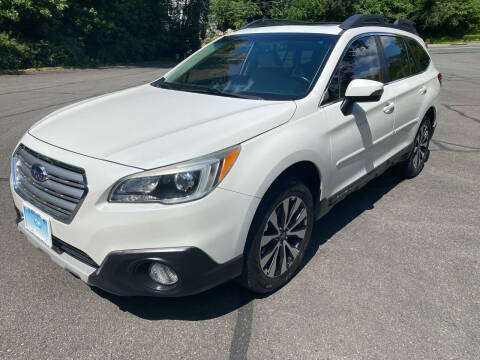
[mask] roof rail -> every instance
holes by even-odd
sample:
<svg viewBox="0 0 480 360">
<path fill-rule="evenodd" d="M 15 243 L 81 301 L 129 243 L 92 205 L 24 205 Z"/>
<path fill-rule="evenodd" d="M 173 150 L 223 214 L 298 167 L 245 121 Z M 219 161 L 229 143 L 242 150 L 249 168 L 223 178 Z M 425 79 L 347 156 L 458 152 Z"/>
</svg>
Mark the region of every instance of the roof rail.
<svg viewBox="0 0 480 360">
<path fill-rule="evenodd" d="M 271 26 L 294 25 L 312 25 L 331 24 L 335 24 L 339 25 L 341 23 L 334 23 L 336 22 L 328 23 L 317 23 L 299 20 L 277 19 L 258 19 L 247 24 L 240 29 L 254 28 Z"/>
<path fill-rule="evenodd" d="M 404 19 L 398 19 L 387 17 L 382 15 L 366 14 L 357 14 L 350 17 L 343 22 L 340 26 L 343 30 L 360 27 L 371 26 L 378 26 L 385 27 L 394 28 L 406 31 L 418 35 L 414 22 Z"/>
</svg>

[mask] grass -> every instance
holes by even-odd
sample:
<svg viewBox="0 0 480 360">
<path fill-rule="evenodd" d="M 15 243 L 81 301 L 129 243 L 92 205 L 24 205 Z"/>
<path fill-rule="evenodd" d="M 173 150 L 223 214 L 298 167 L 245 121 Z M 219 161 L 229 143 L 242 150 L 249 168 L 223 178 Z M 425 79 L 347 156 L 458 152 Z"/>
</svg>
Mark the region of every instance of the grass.
<svg viewBox="0 0 480 360">
<path fill-rule="evenodd" d="M 448 36 L 444 36 L 440 37 L 428 37 L 424 40 L 428 43 L 431 44 L 448 44 L 455 43 L 464 42 L 463 38 Z"/>
<path fill-rule="evenodd" d="M 465 41 L 479 41 L 480 39 L 480 34 L 468 34 L 470 35 L 465 35 L 464 38 Z"/>
<path fill-rule="evenodd" d="M 446 44 L 459 43 L 463 43 L 471 41 L 476 41 L 480 40 L 480 34 L 470 34 L 466 35 L 462 36 L 464 37 L 452 36 L 432 37 L 428 37 L 425 39 L 427 43 L 432 44 Z"/>
</svg>

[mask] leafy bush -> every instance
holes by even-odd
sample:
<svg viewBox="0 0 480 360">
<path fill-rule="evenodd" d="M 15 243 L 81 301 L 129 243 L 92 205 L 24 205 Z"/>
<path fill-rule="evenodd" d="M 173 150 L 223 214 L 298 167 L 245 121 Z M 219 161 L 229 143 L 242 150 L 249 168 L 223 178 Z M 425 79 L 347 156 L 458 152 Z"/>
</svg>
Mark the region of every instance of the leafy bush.
<svg viewBox="0 0 480 360">
<path fill-rule="evenodd" d="M 199 35 L 206 24 L 206 15 L 208 0 L 190 0 L 184 3 L 166 0 L 0 0 L 0 69 L 6 69 L 45 66 L 101 64 L 110 63 L 148 61 L 170 56 L 200 47 Z"/>
<path fill-rule="evenodd" d="M 0 33 L 0 69 L 14 69 L 49 66 L 68 65 L 92 64 L 85 55 L 82 48 L 73 41 L 57 44 L 53 44 L 44 40 L 40 40 L 36 42 L 20 42 L 16 39 L 4 33 Z"/>
<path fill-rule="evenodd" d="M 9 37 L 8 34 L 0 33 L 0 68 L 5 69 L 17 68 L 22 67 L 22 60 L 28 57 L 27 53 L 29 49 L 26 44 L 22 44 L 18 42 L 14 39 Z"/>
</svg>

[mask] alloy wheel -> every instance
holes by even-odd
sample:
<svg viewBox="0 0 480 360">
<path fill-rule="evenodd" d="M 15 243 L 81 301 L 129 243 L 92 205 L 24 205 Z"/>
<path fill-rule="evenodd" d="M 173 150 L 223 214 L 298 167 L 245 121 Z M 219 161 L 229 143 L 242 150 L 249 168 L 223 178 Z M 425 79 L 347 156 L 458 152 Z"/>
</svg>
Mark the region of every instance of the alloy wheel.
<svg viewBox="0 0 480 360">
<path fill-rule="evenodd" d="M 427 124 L 423 123 L 420 128 L 416 136 L 414 143 L 414 147 L 412 155 L 412 164 L 415 169 L 420 169 L 426 159 L 428 151 L 429 135 L 429 129 Z"/>
<path fill-rule="evenodd" d="M 301 245 L 305 238 L 307 227 L 307 207 L 301 198 L 296 196 L 288 196 L 276 206 L 269 216 L 261 239 L 259 259 L 261 269 L 266 276 L 271 278 L 280 276 L 286 272 L 293 263 L 300 253 Z"/>
</svg>

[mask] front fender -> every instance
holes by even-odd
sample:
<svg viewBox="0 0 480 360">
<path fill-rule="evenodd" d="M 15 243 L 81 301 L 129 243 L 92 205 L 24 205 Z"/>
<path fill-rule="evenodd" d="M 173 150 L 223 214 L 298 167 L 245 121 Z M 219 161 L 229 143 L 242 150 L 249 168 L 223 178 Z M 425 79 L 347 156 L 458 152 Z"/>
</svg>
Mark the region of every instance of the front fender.
<svg viewBox="0 0 480 360">
<path fill-rule="evenodd" d="M 271 185 L 283 171 L 296 163 L 303 161 L 308 161 L 314 164 L 318 169 L 322 184 L 328 180 L 328 168 L 330 164 L 330 149 L 328 141 L 324 141 L 312 132 L 312 126 L 306 123 L 310 121 L 293 121 L 252 139 L 242 144 L 242 149 L 235 165 L 219 187 L 257 197 L 261 199 Z"/>
</svg>

